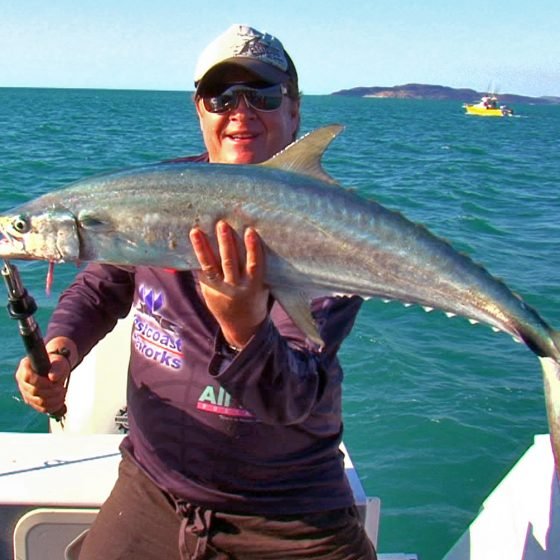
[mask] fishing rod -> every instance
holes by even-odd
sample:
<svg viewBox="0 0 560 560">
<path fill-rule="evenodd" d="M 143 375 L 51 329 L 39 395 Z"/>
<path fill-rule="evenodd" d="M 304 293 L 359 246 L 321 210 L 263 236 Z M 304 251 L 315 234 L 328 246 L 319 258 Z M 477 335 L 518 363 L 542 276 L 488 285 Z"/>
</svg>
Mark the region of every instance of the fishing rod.
<svg viewBox="0 0 560 560">
<path fill-rule="evenodd" d="M 42 377 L 47 377 L 51 367 L 51 363 L 43 340 L 40 328 L 33 315 L 37 310 L 36 302 L 23 285 L 18 269 L 8 261 L 4 259 L 4 265 L 1 271 L 8 293 L 8 313 L 11 318 L 18 321 L 19 327 L 19 332 L 23 342 L 33 370 Z M 66 414 L 66 407 L 64 404 L 61 410 L 48 415 L 60 423 Z"/>
</svg>

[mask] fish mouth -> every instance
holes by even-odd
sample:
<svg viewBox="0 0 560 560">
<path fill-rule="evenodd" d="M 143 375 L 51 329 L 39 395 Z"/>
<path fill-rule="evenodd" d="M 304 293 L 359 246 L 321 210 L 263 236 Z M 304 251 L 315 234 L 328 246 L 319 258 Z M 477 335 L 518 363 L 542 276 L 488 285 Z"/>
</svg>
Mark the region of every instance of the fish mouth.
<svg viewBox="0 0 560 560">
<path fill-rule="evenodd" d="M 15 258 L 25 256 L 25 245 L 23 241 L 13 237 L 3 231 L 0 231 L 0 257 L 5 258 Z"/>
<path fill-rule="evenodd" d="M 0 247 L 7 245 L 11 245 L 12 243 L 12 239 L 4 231 L 0 230 Z"/>
</svg>

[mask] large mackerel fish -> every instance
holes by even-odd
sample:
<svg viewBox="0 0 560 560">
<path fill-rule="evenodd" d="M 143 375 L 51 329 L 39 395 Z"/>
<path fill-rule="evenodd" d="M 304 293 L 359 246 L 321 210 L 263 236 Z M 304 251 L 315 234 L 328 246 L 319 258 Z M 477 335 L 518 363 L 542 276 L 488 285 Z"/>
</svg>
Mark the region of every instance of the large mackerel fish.
<svg viewBox="0 0 560 560">
<path fill-rule="evenodd" d="M 214 225 L 223 218 L 240 234 L 250 225 L 258 231 L 266 246 L 266 279 L 272 294 L 309 338 L 320 344 L 320 337 L 309 311 L 309 299 L 321 295 L 357 295 L 413 303 L 488 324 L 524 342 L 539 358 L 543 366 L 545 398 L 553 448 L 558 473 L 560 461 L 560 336 L 530 307 L 484 269 L 424 228 L 401 215 L 338 185 L 321 167 L 321 155 L 343 127 L 334 124 L 314 131 L 261 165 L 234 165 L 179 163 L 161 163 L 88 178 L 36 199 L 0 216 L 0 230 L 5 237 L 0 244 L 0 257 L 8 259 L 42 259 L 52 263 L 93 261 L 127 266 L 144 265 L 185 270 L 199 267 L 187 235 L 193 225 L 202 228 L 214 241 Z"/>
</svg>

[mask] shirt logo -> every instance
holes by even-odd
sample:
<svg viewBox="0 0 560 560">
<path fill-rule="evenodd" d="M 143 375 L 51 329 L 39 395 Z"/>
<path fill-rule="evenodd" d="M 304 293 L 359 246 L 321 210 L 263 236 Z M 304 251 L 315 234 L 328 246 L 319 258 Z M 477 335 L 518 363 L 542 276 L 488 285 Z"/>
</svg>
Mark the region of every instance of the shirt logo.
<svg viewBox="0 0 560 560">
<path fill-rule="evenodd" d="M 137 310 L 133 323 L 132 339 L 136 350 L 146 358 L 168 369 L 176 370 L 180 369 L 183 363 L 182 340 L 177 334 L 179 329 L 176 325 L 164 317 L 161 312 L 164 308 L 164 295 L 142 285 L 139 288 L 139 300 L 136 306 Z"/>
<path fill-rule="evenodd" d="M 252 413 L 242 407 L 234 401 L 230 394 L 225 391 L 222 386 L 216 387 L 208 384 L 199 397 L 197 404 L 197 409 L 203 411 L 224 416 L 236 418 L 250 419 L 255 420 L 256 418 Z"/>
</svg>

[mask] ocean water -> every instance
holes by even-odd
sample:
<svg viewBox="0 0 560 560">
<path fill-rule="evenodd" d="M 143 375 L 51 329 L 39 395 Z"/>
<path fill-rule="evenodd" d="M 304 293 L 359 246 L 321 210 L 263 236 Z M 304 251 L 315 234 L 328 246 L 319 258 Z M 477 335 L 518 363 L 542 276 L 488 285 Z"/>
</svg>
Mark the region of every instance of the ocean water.
<svg viewBox="0 0 560 560">
<path fill-rule="evenodd" d="M 485 497 L 532 442 L 534 434 L 547 432 L 540 365 L 535 356 L 524 346 L 484 326 L 413 307 L 368 300 L 340 354 L 345 368 L 345 440 L 368 494 L 382 499 L 379 545 L 380 552 L 417 552 L 422 560 L 439 560 L 467 528 Z M 557 132 L 560 128 L 560 106 L 519 106 L 513 119 L 487 119 L 465 116 L 457 103 L 379 99 L 357 99 L 328 96 L 304 96 L 302 133 L 335 121 L 347 127 L 324 155 L 324 166 L 344 187 L 352 188 L 421 223 L 482 264 L 538 310 L 553 325 L 560 326 L 560 155 Z M 21 89 L 0 89 L 0 212 L 71 181 L 98 172 L 201 152 L 203 148 L 189 93 L 174 92 Z M 14 321 L 0 315 L 0 431 L 40 432 L 46 430 L 45 420 L 19 401 L 12 374 L 23 352 Z M 21 275 L 40 308 L 36 316 L 44 329 L 59 294 L 77 272 L 74 265 L 58 265 L 52 295 L 45 294 L 45 263 L 19 263 Z"/>
</svg>

